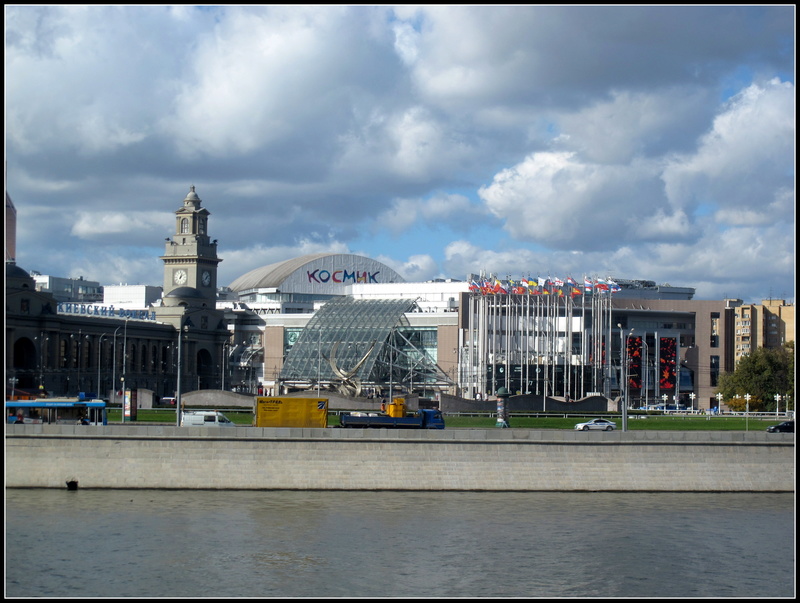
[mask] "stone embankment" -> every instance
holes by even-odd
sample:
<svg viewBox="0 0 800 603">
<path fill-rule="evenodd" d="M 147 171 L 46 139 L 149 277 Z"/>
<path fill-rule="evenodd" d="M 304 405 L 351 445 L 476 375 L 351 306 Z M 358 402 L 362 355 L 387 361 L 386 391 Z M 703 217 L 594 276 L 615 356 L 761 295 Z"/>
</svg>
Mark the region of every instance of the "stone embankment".
<svg viewBox="0 0 800 603">
<path fill-rule="evenodd" d="M 219 428 L 130 425 L 88 426 L 37 425 L 6 425 L 6 487 L 65 488 L 67 482 L 76 482 L 80 488 L 433 490 L 498 491 L 649 491 L 794 492 L 794 434 L 769 434 L 761 432 L 584 432 L 522 429 L 370 430 L 233 427 Z"/>
</svg>

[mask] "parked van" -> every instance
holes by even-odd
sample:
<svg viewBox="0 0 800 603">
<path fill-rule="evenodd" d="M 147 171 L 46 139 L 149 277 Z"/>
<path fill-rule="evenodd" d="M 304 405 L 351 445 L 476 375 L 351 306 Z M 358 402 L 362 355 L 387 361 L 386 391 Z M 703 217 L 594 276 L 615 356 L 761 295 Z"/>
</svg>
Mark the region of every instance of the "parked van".
<svg viewBox="0 0 800 603">
<path fill-rule="evenodd" d="M 181 426 L 218 426 L 220 427 L 235 426 L 225 415 L 217 411 L 186 411 L 182 413 Z"/>
</svg>

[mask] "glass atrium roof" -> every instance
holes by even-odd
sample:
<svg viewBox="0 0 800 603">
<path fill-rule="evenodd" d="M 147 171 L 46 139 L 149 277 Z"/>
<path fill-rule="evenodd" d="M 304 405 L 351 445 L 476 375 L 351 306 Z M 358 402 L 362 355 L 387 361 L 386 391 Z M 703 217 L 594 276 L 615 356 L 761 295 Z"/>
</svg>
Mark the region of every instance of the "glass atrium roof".
<svg viewBox="0 0 800 603">
<path fill-rule="evenodd" d="M 416 308 L 416 300 L 359 300 L 343 297 L 329 301 L 314 315 L 287 354 L 281 374 L 281 380 L 288 385 L 328 384 L 349 395 L 360 395 L 362 385 L 381 386 L 390 382 L 400 384 L 408 376 L 417 383 L 437 383 L 446 378 L 429 354 L 414 347 L 406 335 L 411 328 L 405 315 Z"/>
</svg>

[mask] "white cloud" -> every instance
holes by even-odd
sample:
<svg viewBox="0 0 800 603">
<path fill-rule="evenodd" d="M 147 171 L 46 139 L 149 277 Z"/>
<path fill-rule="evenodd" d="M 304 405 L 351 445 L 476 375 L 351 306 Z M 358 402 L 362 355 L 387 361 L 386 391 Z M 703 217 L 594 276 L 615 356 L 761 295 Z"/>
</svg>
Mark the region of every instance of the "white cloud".
<svg viewBox="0 0 800 603">
<path fill-rule="evenodd" d="M 164 212 L 140 212 L 132 211 L 123 213 L 115 212 L 95 212 L 79 211 L 76 215 L 71 227 L 71 233 L 80 239 L 89 240 L 107 237 L 114 234 L 116 242 L 120 242 L 118 235 L 127 235 L 128 240 L 140 238 L 140 233 L 154 231 L 152 230 L 170 232 L 170 227 L 174 218 L 171 214 Z"/>
<path fill-rule="evenodd" d="M 466 230 L 485 217 L 483 209 L 479 206 L 470 202 L 468 198 L 462 195 L 454 194 L 438 194 L 429 199 L 394 199 L 391 207 L 378 216 L 376 223 L 379 227 L 386 228 L 396 235 L 408 230 L 415 224 L 421 222 L 434 229 L 445 225 L 451 229 Z"/>
<path fill-rule="evenodd" d="M 34 153 L 43 146 L 55 150 L 67 149 L 89 154 L 114 150 L 139 142 L 152 134 L 152 127 L 165 103 L 165 78 L 172 77 L 186 48 L 187 28 L 172 28 L 170 20 L 163 17 L 170 13 L 157 7 L 51 7 L 18 7 L 10 12 L 11 27 L 7 37 L 6 70 L 13 76 L 7 89 L 7 129 L 9 138 L 21 152 Z"/>
<path fill-rule="evenodd" d="M 393 28 L 395 39 L 394 47 L 398 55 L 406 65 L 411 65 L 416 61 L 418 54 L 418 41 L 419 35 L 411 24 L 402 22 L 394 24 Z"/>
<path fill-rule="evenodd" d="M 722 209 L 719 218 L 739 215 L 736 208 L 779 207 L 772 205 L 781 190 L 792 188 L 794 176 L 795 102 L 794 85 L 774 79 L 762 85 L 752 84 L 733 97 L 722 112 L 715 118 L 711 130 L 701 138 L 696 153 L 677 156 L 667 165 L 663 176 L 669 201 L 676 207 L 692 207 L 701 202 L 711 202 Z"/>
<path fill-rule="evenodd" d="M 610 98 L 600 99 L 597 103 L 577 111 L 554 115 L 554 119 L 558 124 L 560 134 L 555 146 L 560 149 L 575 151 L 587 161 L 600 164 L 625 164 L 638 157 L 658 157 L 665 153 L 692 146 L 712 115 L 709 90 L 687 87 L 636 92 L 628 90 L 611 92 Z"/>
<path fill-rule="evenodd" d="M 303 238 L 290 245 L 275 245 L 259 242 L 243 248 L 220 248 L 219 253 L 223 260 L 219 267 L 219 276 L 218 280 L 222 285 L 226 286 L 241 276 L 257 268 L 300 256 L 319 253 L 326 253 L 343 254 L 352 253 L 344 244 L 333 241 L 320 239 Z"/>
<path fill-rule="evenodd" d="M 30 268 L 58 274 L 88 267 L 95 258 L 113 267 L 114 280 L 160 283 L 161 232 L 171 234 L 175 210 L 189 185 L 194 183 L 212 214 L 213 236 L 220 239 L 222 282 L 251 268 L 313 250 L 360 250 L 418 275 L 463 277 L 469 271 L 605 272 L 684 284 L 704 283 L 705 290 L 764 290 L 769 279 L 793 283 L 794 273 L 785 260 L 794 254 L 794 7 L 394 6 L 16 6 L 6 10 L 6 105 L 8 189 L 19 211 L 18 255 Z M 744 281 L 736 269 L 737 256 L 757 274 Z M 79 255 L 89 241 L 92 256 Z"/>
<path fill-rule="evenodd" d="M 514 239 L 536 242 L 558 249 L 582 248 L 587 249 L 614 249 L 620 242 L 639 237 L 632 227 L 654 216 L 663 216 L 663 200 L 658 179 L 658 164 L 645 161 L 634 161 L 626 165 L 609 166 L 582 162 L 576 153 L 542 152 L 530 155 L 523 162 L 496 175 L 491 185 L 481 188 L 478 193 L 493 214 L 505 221 L 505 227 Z M 652 221 L 650 231 L 652 236 L 673 235 L 672 231 L 660 234 Z"/>
<path fill-rule="evenodd" d="M 440 276 L 438 264 L 431 256 L 423 254 L 416 254 L 409 257 L 405 260 L 399 260 L 386 256 L 380 256 L 376 257 L 377 260 L 387 265 L 393 269 L 409 282 L 424 282 Z"/>
<path fill-rule="evenodd" d="M 244 154 L 279 145 L 326 148 L 330 137 L 336 138 L 348 130 L 352 121 L 351 104 L 358 104 L 361 93 L 369 97 L 372 78 L 380 81 L 379 69 L 392 68 L 379 62 L 386 56 L 395 56 L 371 26 L 369 10 L 343 7 L 273 7 L 258 9 L 244 8 L 227 10 L 225 19 L 216 26 L 212 35 L 198 39 L 190 77 L 180 82 L 180 90 L 175 99 L 174 114 L 165 119 L 164 126 L 177 142 L 180 152 L 190 154 Z"/>
</svg>

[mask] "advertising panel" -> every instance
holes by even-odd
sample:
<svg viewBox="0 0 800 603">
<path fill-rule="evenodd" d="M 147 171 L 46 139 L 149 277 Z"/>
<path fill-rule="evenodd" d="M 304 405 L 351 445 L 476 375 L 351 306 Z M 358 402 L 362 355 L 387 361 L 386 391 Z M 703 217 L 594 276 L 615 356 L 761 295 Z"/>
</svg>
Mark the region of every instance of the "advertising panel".
<svg viewBox="0 0 800 603">
<path fill-rule="evenodd" d="M 254 415 L 254 426 L 259 427 L 302 427 L 323 428 L 327 427 L 327 399 L 319 398 L 265 397 L 257 397 Z"/>
</svg>

